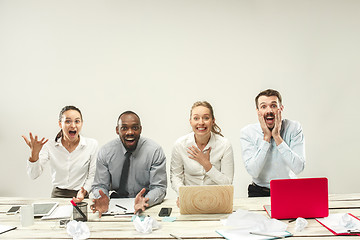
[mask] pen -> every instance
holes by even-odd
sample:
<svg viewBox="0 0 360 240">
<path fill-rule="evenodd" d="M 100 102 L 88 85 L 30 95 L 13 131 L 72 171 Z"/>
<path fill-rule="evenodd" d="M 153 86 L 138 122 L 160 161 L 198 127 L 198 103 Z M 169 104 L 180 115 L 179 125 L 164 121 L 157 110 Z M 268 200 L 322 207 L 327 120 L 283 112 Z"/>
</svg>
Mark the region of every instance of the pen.
<svg viewBox="0 0 360 240">
<path fill-rule="evenodd" d="M 137 216 L 139 216 L 142 212 L 142 210 L 140 209 L 138 209 L 135 214 Z"/>
<path fill-rule="evenodd" d="M 276 238 L 281 238 L 281 239 L 286 237 L 282 236 L 276 235 L 266 233 L 254 232 L 249 232 L 250 234 L 262 236 L 266 236 Z"/>
<path fill-rule="evenodd" d="M 182 240 L 182 238 L 172 234 L 170 234 L 170 236 L 176 239 L 181 240 Z"/>
<path fill-rule="evenodd" d="M 120 205 L 116 204 L 115 205 L 115 206 L 120 208 L 126 211 L 128 209 Z"/>
<path fill-rule="evenodd" d="M 80 209 L 77 205 L 73 200 L 70 201 L 72 204 L 76 209 L 82 216 L 84 219 L 88 219 L 87 218 L 85 215 Z"/>
</svg>

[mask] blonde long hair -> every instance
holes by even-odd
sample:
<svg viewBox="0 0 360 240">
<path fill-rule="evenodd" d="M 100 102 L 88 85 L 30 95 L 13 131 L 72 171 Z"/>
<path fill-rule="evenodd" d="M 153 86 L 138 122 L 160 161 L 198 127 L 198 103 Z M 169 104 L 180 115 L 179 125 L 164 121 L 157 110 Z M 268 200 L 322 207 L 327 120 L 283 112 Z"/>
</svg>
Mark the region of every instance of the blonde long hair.
<svg viewBox="0 0 360 240">
<path fill-rule="evenodd" d="M 190 113 L 190 119 L 192 115 L 192 111 L 195 107 L 202 106 L 208 108 L 210 111 L 212 119 L 215 119 L 214 114 L 213 108 L 212 107 L 210 103 L 206 101 L 196 101 L 192 106 Z M 223 135 L 221 133 L 221 129 L 214 121 L 214 125 L 213 123 L 211 131 L 212 132 L 219 135 L 223 137 Z"/>
</svg>

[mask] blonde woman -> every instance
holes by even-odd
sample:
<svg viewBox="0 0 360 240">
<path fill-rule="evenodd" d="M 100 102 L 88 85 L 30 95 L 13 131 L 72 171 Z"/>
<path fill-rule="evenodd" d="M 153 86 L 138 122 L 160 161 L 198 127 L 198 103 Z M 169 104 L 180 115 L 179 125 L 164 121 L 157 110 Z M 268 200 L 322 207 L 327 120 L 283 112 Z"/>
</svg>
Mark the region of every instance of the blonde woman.
<svg viewBox="0 0 360 240">
<path fill-rule="evenodd" d="M 231 144 L 221 133 L 221 129 L 216 124 L 212 106 L 207 101 L 200 101 L 194 103 L 191 109 L 190 116 L 190 124 L 192 128 L 192 132 L 180 138 L 175 142 L 172 153 L 170 172 L 170 176 L 172 188 L 178 193 L 179 187 L 186 185 L 223 185 L 232 184 L 233 180 L 234 168 L 233 152 Z"/>
</svg>

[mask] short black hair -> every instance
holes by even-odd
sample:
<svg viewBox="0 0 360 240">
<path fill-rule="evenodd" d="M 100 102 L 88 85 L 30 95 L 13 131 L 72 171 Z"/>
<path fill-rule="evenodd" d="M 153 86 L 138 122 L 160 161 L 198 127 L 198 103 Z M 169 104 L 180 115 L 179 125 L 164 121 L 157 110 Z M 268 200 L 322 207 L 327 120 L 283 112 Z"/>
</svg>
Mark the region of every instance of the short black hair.
<svg viewBox="0 0 360 240">
<path fill-rule="evenodd" d="M 119 123 L 120 118 L 124 115 L 131 114 L 135 115 L 139 120 L 141 126 L 141 121 L 139 115 L 134 112 L 129 110 L 127 111 L 126 111 L 120 114 L 117 121 L 117 126 Z"/>
</svg>

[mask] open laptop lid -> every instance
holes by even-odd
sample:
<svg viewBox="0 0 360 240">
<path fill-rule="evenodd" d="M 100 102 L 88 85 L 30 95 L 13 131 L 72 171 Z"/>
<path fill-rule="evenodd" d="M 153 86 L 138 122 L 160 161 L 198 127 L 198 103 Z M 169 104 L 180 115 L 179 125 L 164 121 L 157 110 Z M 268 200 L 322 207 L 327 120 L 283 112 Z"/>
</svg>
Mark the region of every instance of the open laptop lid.
<svg viewBox="0 0 360 240">
<path fill-rule="evenodd" d="M 279 179 L 270 181 L 271 207 L 271 217 L 278 219 L 288 219 L 301 217 L 304 218 L 310 218 L 327 217 L 329 213 L 328 206 L 328 178 L 301 178 L 299 179 Z"/>
<path fill-rule="evenodd" d="M 233 195 L 234 189 L 233 185 L 204 185 L 200 186 L 180 186 L 179 190 L 180 214 L 201 214 L 224 213 L 232 213 L 233 209 Z"/>
<path fill-rule="evenodd" d="M 55 209 L 58 205 L 58 202 L 50 202 L 48 203 L 33 203 L 34 215 L 34 217 L 41 217 L 50 215 Z"/>
</svg>

